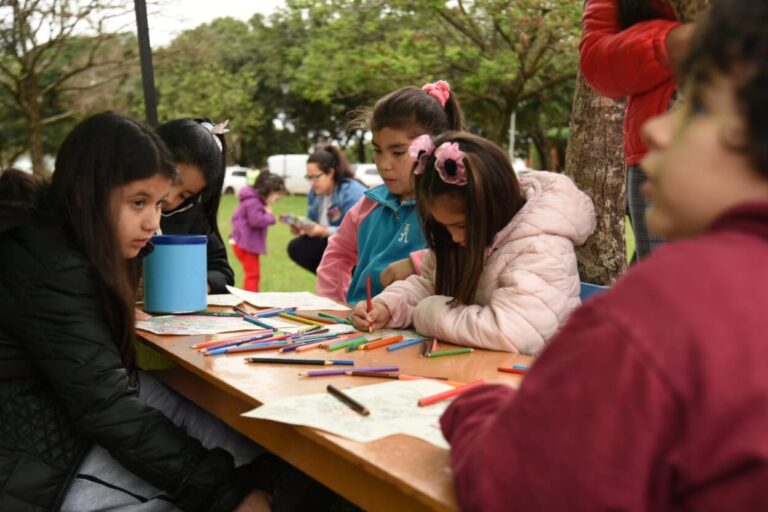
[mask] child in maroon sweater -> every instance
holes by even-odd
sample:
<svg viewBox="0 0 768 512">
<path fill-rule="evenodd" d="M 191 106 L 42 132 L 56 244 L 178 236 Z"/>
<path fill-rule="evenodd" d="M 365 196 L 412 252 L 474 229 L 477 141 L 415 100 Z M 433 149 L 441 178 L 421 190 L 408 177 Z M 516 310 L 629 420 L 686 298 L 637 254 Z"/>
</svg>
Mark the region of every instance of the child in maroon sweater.
<svg viewBox="0 0 768 512">
<path fill-rule="evenodd" d="M 678 242 L 663 247 L 628 272 L 614 287 L 579 308 L 537 361 L 518 392 L 499 384 L 480 387 L 457 399 L 442 417 L 443 432 L 449 441 L 457 493 L 462 510 L 505 511 L 575 511 L 768 510 L 768 230 L 768 31 L 768 1 L 713 0 L 711 10 L 698 28 L 684 70 L 687 104 L 647 123 L 642 133 L 650 151 L 641 163 L 649 179 L 644 191 L 652 202 L 647 218 L 650 229 Z"/>
</svg>

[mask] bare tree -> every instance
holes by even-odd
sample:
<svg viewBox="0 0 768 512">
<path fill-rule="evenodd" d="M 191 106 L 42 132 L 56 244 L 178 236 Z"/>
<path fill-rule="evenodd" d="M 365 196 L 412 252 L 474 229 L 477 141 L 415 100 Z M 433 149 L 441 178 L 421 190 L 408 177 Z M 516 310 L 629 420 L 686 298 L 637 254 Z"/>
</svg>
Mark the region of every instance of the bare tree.
<svg viewBox="0 0 768 512">
<path fill-rule="evenodd" d="M 49 113 L 44 107 L 60 94 L 74 90 L 82 90 L 97 86 L 115 78 L 108 70 L 118 64 L 113 60 L 101 58 L 101 49 L 116 36 L 105 29 L 105 23 L 130 13 L 125 3 L 118 0 L 0 0 L 0 82 L 6 107 L 20 113 L 26 122 L 26 138 L 34 173 L 45 176 L 49 171 L 44 166 L 43 132 L 46 126 L 68 118 L 74 114 L 70 109 L 59 109 Z M 76 41 L 88 41 L 88 46 L 78 58 L 65 58 L 66 50 L 72 48 Z M 88 81 L 77 80 L 83 73 L 99 68 L 101 72 L 92 74 Z"/>
</svg>

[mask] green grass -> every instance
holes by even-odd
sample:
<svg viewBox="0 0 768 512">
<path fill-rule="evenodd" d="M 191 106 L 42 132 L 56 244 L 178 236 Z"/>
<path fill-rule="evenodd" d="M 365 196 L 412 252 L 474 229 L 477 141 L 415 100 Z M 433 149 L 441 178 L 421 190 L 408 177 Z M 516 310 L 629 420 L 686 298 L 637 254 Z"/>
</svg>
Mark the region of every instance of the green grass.
<svg viewBox="0 0 768 512">
<path fill-rule="evenodd" d="M 289 257 L 287 253 L 287 245 L 293 237 L 287 224 L 279 221 L 268 229 L 267 242 L 267 254 L 261 256 L 261 291 L 305 291 L 316 292 L 315 275 L 295 264 Z M 227 241 L 231 232 L 231 218 L 237 205 L 238 201 L 235 195 L 223 195 L 221 201 L 218 217 L 219 226 L 223 239 Z M 274 213 L 276 217 L 288 213 L 300 216 L 305 216 L 307 211 L 307 196 L 288 196 L 274 204 Z M 227 244 L 228 257 L 230 264 L 235 272 L 235 283 L 236 287 L 242 287 L 244 276 L 242 266 L 232 250 L 232 246 Z"/>
</svg>

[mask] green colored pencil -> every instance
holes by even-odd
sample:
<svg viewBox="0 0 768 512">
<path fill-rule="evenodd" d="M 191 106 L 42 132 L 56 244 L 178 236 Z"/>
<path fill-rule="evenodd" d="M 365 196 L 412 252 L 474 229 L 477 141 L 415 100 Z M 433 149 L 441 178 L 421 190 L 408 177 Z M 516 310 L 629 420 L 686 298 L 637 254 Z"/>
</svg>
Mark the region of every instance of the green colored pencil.
<svg viewBox="0 0 768 512">
<path fill-rule="evenodd" d="M 318 315 L 317 316 L 331 320 L 341 324 L 351 325 L 351 322 L 347 320 L 337 317 L 323 313 L 318 313 Z"/>
<path fill-rule="evenodd" d="M 356 344 L 360 342 L 364 343 L 368 341 L 365 337 L 359 337 L 355 338 L 327 346 L 326 349 L 332 351 L 350 346 L 351 345 Z"/>
<path fill-rule="evenodd" d="M 462 348 L 458 349 L 448 350 L 442 351 L 432 352 L 427 355 L 428 358 L 431 358 L 445 356 L 462 354 L 474 352 L 472 348 Z"/>
</svg>

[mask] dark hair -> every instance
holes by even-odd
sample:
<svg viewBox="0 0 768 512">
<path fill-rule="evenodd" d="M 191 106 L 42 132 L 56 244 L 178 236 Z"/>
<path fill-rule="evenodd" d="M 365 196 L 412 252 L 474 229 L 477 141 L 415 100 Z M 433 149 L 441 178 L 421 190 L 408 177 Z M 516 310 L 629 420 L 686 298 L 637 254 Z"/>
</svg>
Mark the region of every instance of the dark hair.
<svg viewBox="0 0 768 512">
<path fill-rule="evenodd" d="M 267 169 L 260 172 L 255 181 L 253 187 L 257 192 L 260 197 L 264 200 L 273 192 L 287 192 L 283 177 L 273 173 L 270 173 Z"/>
<path fill-rule="evenodd" d="M 651 0 L 619 0 L 619 26 L 623 29 L 628 28 L 638 23 L 662 17 L 662 15 L 654 5 Z"/>
<path fill-rule="evenodd" d="M 347 180 L 354 178 L 354 172 L 343 152 L 337 147 L 333 145 L 326 145 L 315 150 L 308 158 L 307 163 L 315 163 L 323 173 L 328 174 L 332 168 L 334 170 L 333 181 L 335 185 Z"/>
<path fill-rule="evenodd" d="M 440 103 L 437 99 L 420 88 L 412 86 L 407 86 L 385 96 L 377 101 L 368 117 L 371 131 L 378 131 L 384 128 L 407 130 L 414 136 L 426 133 L 436 135 L 451 130 L 457 131 L 462 129 L 462 116 L 460 106 L 456 95 L 451 91 L 444 107 Z"/>
<path fill-rule="evenodd" d="M 467 183 L 460 186 L 443 181 L 436 169 L 434 153 L 427 159 L 424 172 L 416 176 L 416 202 L 428 245 L 436 257 L 435 294 L 454 297 L 453 304 L 472 304 L 485 263 L 485 253 L 499 231 L 505 227 L 526 202 L 507 153 L 490 141 L 465 132 L 449 132 L 434 138 L 435 147 L 447 142 L 456 142 L 465 155 L 464 162 L 467 174 Z M 467 217 L 464 248 L 453 241 L 447 229 L 433 218 L 429 209 L 437 198 L 446 197 L 463 201 Z"/>
<path fill-rule="evenodd" d="M 45 183 L 45 181 L 42 177 L 13 168 L 9 168 L 0 172 L 0 205 L 7 207 L 21 209 L 25 210 L 32 209 L 37 202 L 37 198 L 40 190 Z"/>
<path fill-rule="evenodd" d="M 134 307 L 141 265 L 140 257 L 126 260 L 121 253 L 115 233 L 116 221 L 111 206 L 111 195 L 116 188 L 137 180 L 147 179 L 159 174 L 172 179 L 177 176 L 171 155 L 161 140 L 151 128 L 129 117 L 113 113 L 102 113 L 91 116 L 80 123 L 67 135 L 58 152 L 51 184 L 51 194 L 56 213 L 75 244 L 88 258 L 101 282 L 107 322 L 124 363 L 130 368 L 133 362 Z"/>
<path fill-rule="evenodd" d="M 732 76 L 736 85 L 736 101 L 746 126 L 745 144 L 738 148 L 744 152 L 758 171 L 768 177 L 768 36 L 765 31 L 768 26 L 768 3 L 764 1 L 714 0 L 706 14 L 698 23 L 687 56 L 680 69 L 681 83 L 686 81 L 691 85 L 708 83 L 716 72 Z"/>
<path fill-rule="evenodd" d="M 181 118 L 166 122 L 158 127 L 157 132 L 171 151 L 177 164 L 192 165 L 200 169 L 206 182 L 206 186 L 200 193 L 201 206 L 210 226 L 221 239 L 217 218 L 225 174 L 226 164 L 226 141 L 223 134 L 213 134 L 211 130 L 214 124 L 210 119 L 206 118 L 193 119 L 189 118 Z M 221 144 L 221 149 L 217 143 L 217 139 Z"/>
</svg>

